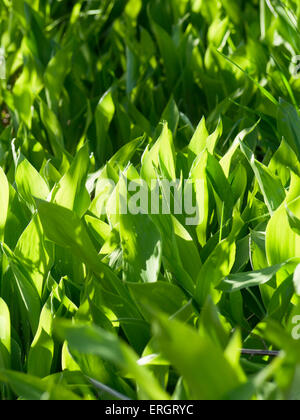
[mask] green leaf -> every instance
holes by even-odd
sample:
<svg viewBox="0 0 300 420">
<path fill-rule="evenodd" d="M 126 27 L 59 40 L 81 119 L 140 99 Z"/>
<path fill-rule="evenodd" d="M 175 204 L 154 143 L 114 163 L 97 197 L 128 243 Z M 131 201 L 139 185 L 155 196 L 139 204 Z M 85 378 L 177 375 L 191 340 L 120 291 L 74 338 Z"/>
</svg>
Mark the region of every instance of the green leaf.
<svg viewBox="0 0 300 420">
<path fill-rule="evenodd" d="M 26 47 L 24 47 L 25 57 L 25 65 L 23 69 L 21 77 L 19 77 L 14 86 L 13 91 L 13 98 L 14 108 L 18 113 L 20 120 L 30 129 L 32 125 L 33 109 L 33 105 L 35 97 L 35 94 L 38 94 L 42 87 L 41 81 L 36 68 L 33 57 Z"/>
<path fill-rule="evenodd" d="M 11 366 L 11 322 L 9 309 L 7 305 L 4 300 L 0 297 L 0 368 L 5 368 L 9 369 Z"/>
<path fill-rule="evenodd" d="M 290 169 L 300 177 L 300 164 L 296 154 L 283 137 L 282 143 L 279 148 L 273 156 L 270 162 L 269 167 L 270 170 L 281 179 L 282 185 L 286 186 L 290 178 Z"/>
<path fill-rule="evenodd" d="M 229 341 L 229 336 L 228 331 L 225 330 L 224 326 L 221 321 L 220 315 L 217 308 L 212 301 L 211 297 L 209 297 L 205 303 L 201 312 L 200 319 L 200 331 L 201 331 L 208 335 L 215 344 L 222 349 L 225 349 Z"/>
<path fill-rule="evenodd" d="M 250 75 L 247 71 L 243 70 L 240 66 L 228 57 L 218 50 L 216 51 L 226 60 L 231 64 L 241 71 L 245 76 L 249 78 L 253 83 L 261 92 L 272 104 L 277 106 L 278 104 L 278 102 L 274 96 Z"/>
<path fill-rule="evenodd" d="M 206 127 L 205 118 L 203 117 L 198 125 L 196 130 L 192 138 L 188 147 L 189 161 L 189 166 L 191 166 L 194 161 L 200 154 L 200 153 L 204 151 L 206 147 L 207 138 L 209 137 L 209 134 Z"/>
<path fill-rule="evenodd" d="M 162 115 L 161 120 L 167 122 L 170 129 L 174 137 L 177 133 L 177 131 L 180 117 L 180 113 L 176 103 L 173 96 L 172 95 Z"/>
<path fill-rule="evenodd" d="M 83 223 L 77 215 L 71 211 L 65 208 L 49 202 L 39 200 L 37 204 L 38 208 L 38 212 L 46 237 L 55 243 L 64 248 L 70 249 L 73 255 L 86 264 L 91 271 L 108 287 L 116 293 L 126 298 L 129 294 L 121 281 L 111 269 L 102 262 L 95 248 Z"/>
<path fill-rule="evenodd" d="M 168 123 L 164 123 L 162 131 L 160 136 L 154 145 L 149 151 L 147 148 L 143 157 L 142 162 L 141 177 L 145 180 L 150 184 L 152 179 L 157 180 L 157 169 L 160 165 L 162 172 L 166 179 L 172 181 L 176 180 L 175 158 L 175 154 L 173 141 L 172 134 L 168 127 Z"/>
<path fill-rule="evenodd" d="M 300 194 L 300 179 L 294 174 L 292 174 L 291 186 L 285 202 L 280 207 L 274 214 L 268 224 L 266 232 L 266 252 L 269 265 L 276 265 L 300 255 L 300 238 L 298 234 L 294 232 L 290 226 L 288 214 L 286 210 L 286 204 L 290 212 L 298 218 L 300 215 L 300 202 L 299 198 Z M 277 229 L 279 225 L 281 229 Z"/>
<path fill-rule="evenodd" d="M 85 220 L 93 236 L 98 243 L 102 246 L 103 246 L 105 242 L 109 239 L 111 233 L 111 229 L 109 225 L 102 221 L 94 217 L 90 216 L 86 215 L 88 216 L 85 216 Z"/>
<path fill-rule="evenodd" d="M 157 174 L 156 169 L 159 165 L 163 176 L 170 181 L 176 180 L 176 170 L 175 163 L 176 157 L 172 133 L 168 127 L 168 123 L 164 123 L 162 131 L 160 136 L 155 145 L 151 151 L 147 160 L 145 159 L 146 164 L 149 162 L 152 167 L 153 178 L 157 178 Z"/>
<path fill-rule="evenodd" d="M 174 315 L 189 303 L 188 299 L 186 296 L 178 286 L 160 281 L 153 283 L 142 284 L 132 283 L 128 283 L 128 287 L 136 303 L 140 310 L 148 320 L 152 321 L 153 317 L 152 313 L 146 307 L 150 308 L 154 311 L 161 310 L 170 316 Z"/>
<path fill-rule="evenodd" d="M 173 220 L 170 215 L 151 215 L 152 220 L 154 221 L 160 232 L 162 238 L 163 248 L 163 265 L 166 267 L 164 268 L 174 276 L 173 281 L 177 284 L 184 288 L 186 292 L 188 292 L 190 296 L 193 296 L 195 287 L 194 281 L 185 269 L 179 252 L 179 248 L 175 232 Z"/>
<path fill-rule="evenodd" d="M 52 327 L 53 317 L 51 311 L 51 307 L 50 302 L 47 302 L 41 312 L 39 326 L 34 339 L 31 346 L 28 357 L 28 374 L 38 377 L 42 378 L 46 377 L 51 374 L 51 370 L 54 354 L 54 342 L 52 336 Z"/>
<path fill-rule="evenodd" d="M 229 274 L 234 264 L 236 255 L 236 244 L 231 239 L 226 239 L 219 243 L 215 249 L 203 265 L 197 279 L 197 285 L 195 297 L 198 303 L 203 306 L 209 294 L 213 293 L 215 295 L 215 299 L 219 299 L 219 294 L 214 290 L 221 282 L 223 278 Z"/>
<path fill-rule="evenodd" d="M 281 99 L 278 109 L 278 130 L 281 136 L 285 138 L 289 145 L 296 154 L 299 160 L 300 158 L 300 138 L 299 134 L 300 124 L 300 118 L 296 109 L 292 105 L 288 103 Z"/>
<path fill-rule="evenodd" d="M 108 146 L 108 141 L 109 141 L 107 132 L 114 116 L 115 112 L 115 107 L 113 99 L 111 90 L 108 90 L 101 98 L 97 106 L 95 113 L 96 128 L 97 138 L 97 156 L 99 160 L 100 165 L 104 163 L 107 154 Z"/>
<path fill-rule="evenodd" d="M 49 108 L 53 110 L 57 110 L 59 100 L 64 81 L 67 74 L 71 68 L 71 63 L 72 57 L 74 50 L 74 46 L 72 42 L 60 49 L 50 61 L 48 65 L 44 75 L 44 79 Z"/>
<path fill-rule="evenodd" d="M 210 182 L 212 186 L 222 203 L 219 207 L 219 214 L 221 218 L 223 211 L 224 213 L 224 223 L 231 217 L 234 205 L 234 199 L 231 187 L 225 175 L 221 166 L 215 157 L 209 154 L 208 153 L 207 170 L 207 175 Z"/>
<path fill-rule="evenodd" d="M 49 383 L 33 376 L 18 372 L 9 371 L 5 370 L 0 370 L 0 382 L 4 383 L 9 384 L 15 393 L 22 398 L 29 401 L 50 400 L 80 400 L 80 397 L 70 391 L 63 386 L 58 384 L 51 384 L 50 380 Z"/>
<path fill-rule="evenodd" d="M 174 217 L 173 218 L 174 232 L 176 239 L 178 249 L 179 253 L 183 266 L 192 279 L 197 278 L 197 277 L 202 266 L 202 263 L 197 246 L 193 239 L 189 233 L 181 223 Z"/>
<path fill-rule="evenodd" d="M 125 281 L 132 282 L 156 282 L 160 271 L 162 247 L 161 237 L 158 229 L 147 214 L 132 214 L 132 212 L 125 214 L 119 214 L 121 243 L 123 252 L 124 269 L 123 276 Z M 127 194 L 125 183 L 121 181 L 120 195 L 126 198 Z"/>
<path fill-rule="evenodd" d="M 124 170 L 137 150 L 137 148 L 143 144 L 144 138 L 145 137 L 140 137 L 123 146 L 109 161 L 110 165 L 114 168 L 118 168 L 122 170 Z"/>
<path fill-rule="evenodd" d="M 40 110 L 41 120 L 46 130 L 51 148 L 52 151 L 56 157 L 61 157 L 63 153 L 64 147 L 64 139 L 61 126 L 59 121 L 55 113 L 48 107 L 44 101 L 40 100 Z"/>
<path fill-rule="evenodd" d="M 292 230 L 299 236 L 300 236 L 300 221 L 286 205 L 286 211 L 288 218 L 289 224 Z"/>
<path fill-rule="evenodd" d="M 163 354 L 174 366 L 178 372 L 184 379 L 188 386 L 191 399 L 202 400 L 208 400 L 225 399 L 227 394 L 239 385 L 239 380 L 237 374 L 227 361 L 221 350 L 213 344 L 209 337 L 201 337 L 197 331 L 177 321 L 170 321 L 167 317 L 159 316 L 154 326 L 154 333 L 159 346 Z M 188 345 L 183 345 L 183 343 L 188 343 Z M 222 381 L 219 380 L 222 376 Z"/>
<path fill-rule="evenodd" d="M 243 152 L 247 158 L 252 168 L 257 180 L 265 200 L 266 205 L 267 205 L 271 216 L 278 208 L 281 205 L 285 198 L 285 191 L 281 183 L 280 179 L 274 176 L 269 170 L 269 169 L 259 162 L 255 160 L 254 153 L 245 145 L 241 143 L 241 148 Z"/>
<path fill-rule="evenodd" d="M 64 321 L 56 322 L 56 331 L 60 337 L 67 340 L 71 353 L 73 349 L 83 354 L 92 354 L 97 355 L 119 367 L 125 373 L 129 374 L 143 390 L 148 399 L 161 400 L 169 400 L 168 396 L 161 388 L 151 373 L 144 367 L 138 365 L 138 358 L 132 349 L 115 336 L 95 326 L 73 325 Z"/>
<path fill-rule="evenodd" d="M 25 200 L 32 210 L 35 208 L 35 203 L 34 198 L 45 199 L 47 198 L 50 192 L 48 187 L 46 183 L 42 177 L 30 163 L 27 159 L 21 156 L 18 163 L 16 170 L 15 178 L 19 194 L 21 195 L 24 200 Z"/>
<path fill-rule="evenodd" d="M 43 289 L 44 283 L 53 263 L 53 246 L 49 242 L 45 241 L 44 235 L 40 221 L 37 215 L 34 216 L 30 223 L 20 237 L 15 249 L 15 256 L 19 258 L 29 274 L 41 298 Z"/>
<path fill-rule="evenodd" d="M 299 264 L 296 269 L 294 273 L 293 280 L 294 285 L 295 289 L 297 295 L 300 296 L 300 264 Z"/>
<path fill-rule="evenodd" d="M 240 133 L 237 136 L 231 146 L 227 152 L 222 158 L 220 162 L 221 167 L 222 166 L 225 176 L 228 177 L 230 173 L 231 167 L 235 154 L 240 146 L 241 142 L 244 142 L 245 138 L 253 132 L 259 124 L 261 120 L 258 120 L 252 127 L 245 129 Z"/>
<path fill-rule="evenodd" d="M 233 293 L 237 291 L 265 284 L 271 281 L 274 277 L 281 269 L 287 265 L 287 263 L 283 263 L 261 270 L 244 273 L 239 273 L 230 275 L 225 278 L 219 286 L 219 289 L 227 293 Z"/>
<path fill-rule="evenodd" d="M 31 329 L 33 334 L 35 334 L 38 327 L 39 320 L 41 307 L 41 301 L 37 290 L 31 279 L 29 274 L 21 262 L 5 244 L 2 244 L 2 248 L 4 253 L 8 259 L 8 261 L 13 272 L 17 289 L 19 298 L 22 303 L 24 312 L 30 323 Z"/>
<path fill-rule="evenodd" d="M 68 171 L 59 182 L 56 187 L 55 192 L 52 198 L 53 202 L 63 207 L 65 207 L 75 212 L 81 218 L 90 205 L 90 198 L 85 186 L 90 164 L 88 146 L 86 143 L 76 155 Z"/>
<path fill-rule="evenodd" d="M 151 18 L 151 25 L 159 47 L 161 55 L 162 56 L 166 73 L 167 81 L 169 88 L 172 89 L 176 83 L 180 74 L 180 69 L 178 53 L 172 39 L 168 33 L 159 25 Z M 149 10 L 149 15 L 151 17 L 151 13 Z"/>
<path fill-rule="evenodd" d="M 142 281 L 151 283 L 157 281 L 158 275 L 160 270 L 162 246 L 161 243 L 161 238 L 158 230 L 147 215 L 120 215 L 120 228 L 121 242 L 124 255 L 124 280 L 136 282 Z"/>
<path fill-rule="evenodd" d="M 0 170 L 0 200 L 1 204 L 0 217 L 0 242 L 3 241 L 4 237 L 4 232 L 8 213 L 9 201 L 9 185 L 6 177 L 4 172 L 3 171 L 1 167 Z"/>
<path fill-rule="evenodd" d="M 205 150 L 195 161 L 191 170 L 190 180 L 192 182 L 195 193 L 199 220 L 196 229 L 197 234 L 199 242 L 202 247 L 206 244 L 207 238 L 207 233 L 209 217 L 209 199 L 208 180 L 206 171 L 208 163 L 208 154 Z"/>
</svg>

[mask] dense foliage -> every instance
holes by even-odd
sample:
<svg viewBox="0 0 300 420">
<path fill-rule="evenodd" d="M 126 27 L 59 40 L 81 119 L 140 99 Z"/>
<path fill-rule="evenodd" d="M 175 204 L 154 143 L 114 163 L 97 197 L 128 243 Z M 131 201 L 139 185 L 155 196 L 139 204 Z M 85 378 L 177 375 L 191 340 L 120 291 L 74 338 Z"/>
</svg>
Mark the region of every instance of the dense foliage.
<svg viewBox="0 0 300 420">
<path fill-rule="evenodd" d="M 300 49 L 300 6 L 296 0 L 84 0 L 79 1 L 31 0 L 0 0 L 0 315 L 0 399 L 299 399 L 300 361 L 300 203 L 300 80 L 297 66 Z M 134 191 L 127 191 L 126 181 L 145 181 L 150 188 L 154 179 L 163 187 L 159 201 L 164 202 L 163 180 L 190 180 L 199 220 L 196 227 L 187 223 L 187 214 L 175 212 L 123 214 L 116 203 Z M 247 350 L 262 350 L 264 354 L 248 354 Z M 198 180 L 202 188 L 194 188 Z"/>
</svg>

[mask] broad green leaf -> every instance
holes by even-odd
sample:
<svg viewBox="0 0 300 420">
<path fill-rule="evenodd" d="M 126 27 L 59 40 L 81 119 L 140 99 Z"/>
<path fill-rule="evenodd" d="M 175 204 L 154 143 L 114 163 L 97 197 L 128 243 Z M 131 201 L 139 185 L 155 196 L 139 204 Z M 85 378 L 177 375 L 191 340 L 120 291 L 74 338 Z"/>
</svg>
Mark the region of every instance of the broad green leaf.
<svg viewBox="0 0 300 420">
<path fill-rule="evenodd" d="M 108 144 L 109 140 L 107 132 L 112 121 L 113 117 L 115 113 L 115 107 L 113 99 L 111 89 L 102 96 L 97 106 L 95 113 L 96 128 L 97 138 L 97 155 L 100 164 L 104 164 L 108 148 Z"/>
<path fill-rule="evenodd" d="M 209 43 L 215 45 L 216 49 L 220 47 L 223 41 L 227 31 L 229 22 L 228 21 L 228 17 L 227 17 L 223 19 L 217 18 L 215 19 L 212 24 L 209 28 L 208 33 L 208 39 Z"/>
<path fill-rule="evenodd" d="M 190 296 L 194 296 L 195 283 L 195 279 L 192 279 L 191 277 L 185 269 L 180 255 L 179 248 L 176 237 L 172 217 L 169 215 L 152 215 L 151 217 L 160 232 L 162 240 L 162 244 L 163 252 L 162 256 L 164 266 L 169 272 L 173 274 L 174 278 L 173 277 L 174 282 L 184 288 L 186 292 L 188 292 Z"/>
<path fill-rule="evenodd" d="M 0 368 L 7 368 L 7 369 L 11 367 L 11 321 L 9 309 L 7 305 L 4 300 L 0 297 Z"/>
<path fill-rule="evenodd" d="M 195 193 L 198 212 L 198 221 L 196 229 L 197 234 L 200 245 L 203 246 L 206 244 L 207 238 L 207 233 L 209 217 L 209 201 L 208 180 L 206 170 L 208 163 L 208 154 L 205 150 L 197 159 L 194 163 L 191 172 L 190 180 L 191 180 Z"/>
<path fill-rule="evenodd" d="M 80 400 L 80 397 L 79 397 L 71 391 L 60 385 L 56 384 L 52 385 L 51 382 L 47 383 L 47 380 L 42 380 L 33 376 L 18 372 L 11 371 L 5 370 L 0 370 L 0 382 L 10 385 L 14 392 L 22 398 L 29 401 L 50 400 Z"/>
<path fill-rule="evenodd" d="M 202 262 L 196 245 L 188 231 L 185 228 L 175 217 L 172 218 L 174 227 L 174 231 L 179 252 L 183 266 L 187 272 L 188 272 L 192 279 L 197 277 L 202 266 Z"/>
<path fill-rule="evenodd" d="M 223 124 L 221 119 L 219 119 L 217 127 L 215 131 L 207 138 L 206 145 L 208 152 L 213 155 L 215 151 L 217 144 L 219 140 L 222 135 L 223 131 Z"/>
<path fill-rule="evenodd" d="M 177 131 L 180 117 L 180 113 L 176 103 L 173 96 L 172 95 L 162 115 L 161 120 L 167 122 L 170 129 L 174 137 L 177 133 Z"/>
<path fill-rule="evenodd" d="M 276 106 L 278 106 L 278 102 L 275 97 L 256 80 L 246 71 L 244 69 L 231 59 L 218 50 L 216 51 L 226 60 L 240 71 L 253 82 L 253 83 L 260 91 L 265 98 L 272 104 Z"/>
<path fill-rule="evenodd" d="M 240 361 L 241 357 L 241 353 L 242 341 L 241 333 L 238 329 L 233 335 L 225 350 L 225 356 L 228 361 L 239 373 L 240 380 L 244 382 L 246 381 L 246 376 L 244 372 L 241 367 Z"/>
<path fill-rule="evenodd" d="M 19 77 L 14 86 L 13 91 L 13 96 L 14 106 L 19 116 L 20 120 L 24 122 L 29 129 L 32 125 L 33 109 L 33 105 L 36 93 L 38 94 L 42 86 L 40 78 L 31 53 L 27 49 L 23 43 L 23 49 L 25 54 L 25 62 L 26 64 L 23 69 L 21 77 Z"/>
<path fill-rule="evenodd" d="M 137 305 L 146 318 L 152 321 L 153 317 L 151 311 L 147 310 L 147 307 L 152 309 L 153 311 L 160 310 L 172 317 L 174 315 L 179 311 L 189 302 L 186 296 L 178 286 L 159 281 L 155 283 L 140 284 L 134 283 L 128 283 L 128 287 Z"/>
<path fill-rule="evenodd" d="M 53 110 L 57 110 L 59 100 L 65 77 L 71 68 L 71 62 L 74 49 L 73 43 L 69 43 L 68 45 L 60 49 L 50 61 L 45 72 L 44 77 L 45 86 L 47 90 L 47 94 L 48 106 Z"/>
<path fill-rule="evenodd" d="M 300 139 L 299 135 L 300 123 L 300 118 L 298 113 L 296 109 L 290 104 L 283 100 L 281 100 L 278 109 L 278 130 L 281 136 L 285 138 L 289 145 L 296 154 L 299 160 L 300 156 Z"/>
<path fill-rule="evenodd" d="M 23 310 L 30 323 L 31 329 L 33 334 L 35 334 L 38 327 L 39 320 L 41 307 L 41 301 L 37 290 L 30 276 L 30 275 L 21 262 L 4 243 L 2 247 L 4 253 L 8 259 L 9 264 L 12 270 L 15 280 L 16 288 L 18 292 L 18 296 L 19 300 L 22 304 Z"/>
<path fill-rule="evenodd" d="M 106 287 L 126 299 L 129 294 L 121 281 L 113 271 L 109 267 L 102 263 L 100 258 L 83 223 L 77 215 L 71 211 L 65 208 L 49 202 L 38 200 L 38 212 L 46 237 L 55 243 L 64 248 L 70 249 L 73 255 L 86 264 L 89 269 L 95 274 Z"/>
<path fill-rule="evenodd" d="M 173 89 L 177 81 L 180 74 L 180 69 L 178 53 L 172 39 L 168 33 L 159 25 L 151 18 L 151 25 L 159 47 L 161 55 L 163 59 L 167 80 L 168 85 L 170 89 Z M 151 12 L 148 14 L 151 15 Z"/>
<path fill-rule="evenodd" d="M 31 217 L 31 213 L 23 200 L 20 200 L 20 196 L 13 187 L 9 184 L 9 205 L 5 229 L 5 243 L 12 249 L 14 249 L 16 245 L 19 238 L 28 224 Z"/>
<path fill-rule="evenodd" d="M 19 193 L 26 202 L 30 207 L 32 209 L 36 208 L 34 198 L 45 199 L 48 197 L 50 191 L 46 183 L 42 177 L 37 171 L 30 163 L 27 159 L 21 156 L 16 169 L 15 179 Z"/>
<path fill-rule="evenodd" d="M 273 156 L 270 162 L 269 167 L 270 170 L 281 179 L 282 185 L 286 186 L 290 178 L 290 170 L 294 171 L 300 178 L 300 164 L 296 154 L 293 150 L 289 145 L 285 139 L 283 139 L 281 144 L 279 148 Z"/>
<path fill-rule="evenodd" d="M 56 323 L 56 330 L 59 336 L 67 341 L 71 352 L 73 349 L 83 354 L 92 354 L 97 355 L 119 367 L 123 372 L 129 374 L 138 384 L 149 399 L 160 400 L 169 400 L 168 396 L 161 388 L 151 373 L 145 367 L 137 365 L 138 359 L 133 350 L 115 336 L 95 326 L 73 325 L 64 321 Z"/>
<path fill-rule="evenodd" d="M 244 130 L 240 133 L 237 136 L 228 151 L 222 158 L 220 162 L 221 165 L 223 169 L 225 176 L 228 177 L 230 173 L 232 163 L 233 159 L 234 156 L 240 146 L 241 142 L 243 142 L 247 136 L 251 134 L 256 128 L 260 122 L 260 119 L 256 124 L 251 127 Z"/>
<path fill-rule="evenodd" d="M 119 324 L 133 349 L 140 353 L 142 352 L 150 338 L 150 333 L 148 324 L 146 323 L 130 295 L 126 287 L 122 284 L 122 288 L 117 285 L 119 278 L 111 278 L 112 282 L 110 285 L 104 278 L 100 283 L 95 277 L 87 286 L 87 291 L 89 299 L 89 310 L 87 314 L 88 318 L 92 317 L 93 322 L 97 322 L 98 326 L 102 327 L 111 332 L 113 331 L 111 324 L 108 319 L 115 323 Z M 82 311 L 82 307 L 86 307 L 86 301 L 79 310 L 77 319 L 82 320 L 80 314 Z"/>
<path fill-rule="evenodd" d="M 64 140 L 61 126 L 59 121 L 55 113 L 48 107 L 44 101 L 40 100 L 40 110 L 41 120 L 47 132 L 50 145 L 52 151 L 56 157 L 61 157 L 63 153 L 64 144 Z"/>
<path fill-rule="evenodd" d="M 204 305 L 200 315 L 200 330 L 201 334 L 208 335 L 215 344 L 221 349 L 225 349 L 228 344 L 229 340 L 229 335 L 221 321 L 221 318 L 217 308 L 209 296 Z"/>
<path fill-rule="evenodd" d="M 174 147 L 172 134 L 169 128 L 168 129 L 168 124 L 164 124 L 163 130 L 159 140 L 159 162 L 162 173 L 165 177 L 171 181 L 173 181 L 176 179 L 175 156 L 175 151 Z"/>
<path fill-rule="evenodd" d="M 4 237 L 4 232 L 8 213 L 9 203 L 9 185 L 6 177 L 5 174 L 1 168 L 0 169 L 0 200 L 1 204 L 0 217 L 0 241 L 3 241 Z"/>
<path fill-rule="evenodd" d="M 65 248 L 70 248 L 75 255 L 90 266 L 93 271 L 94 269 L 96 274 L 101 274 L 103 270 L 106 270 L 105 265 L 101 263 L 96 250 L 88 234 L 84 225 L 76 214 L 70 210 L 53 203 L 39 200 L 37 204 L 38 206 L 38 211 L 45 234 L 48 239 Z"/>
<path fill-rule="evenodd" d="M 53 318 L 50 306 L 50 302 L 47 302 L 41 312 L 39 326 L 37 331 L 28 356 L 28 374 L 38 377 L 43 378 L 50 375 L 54 354 L 54 342 L 52 336 L 52 326 Z"/>
<path fill-rule="evenodd" d="M 232 293 L 244 289 L 262 285 L 267 283 L 271 281 L 278 272 L 281 269 L 287 265 L 287 263 L 283 263 L 262 270 L 243 273 L 232 274 L 232 275 L 226 277 L 219 286 L 219 289 L 227 293 Z"/>
<path fill-rule="evenodd" d="M 88 216 L 85 216 L 85 220 L 92 234 L 98 243 L 99 242 L 102 246 L 109 238 L 111 233 L 111 229 L 109 225 L 102 221 L 94 217 L 90 216 L 86 215 Z"/>
<path fill-rule="evenodd" d="M 268 224 L 266 235 L 266 251 L 269 265 L 276 265 L 300 255 L 300 236 L 291 229 L 289 222 L 289 218 L 286 209 L 286 205 L 295 217 L 300 217 L 300 202 L 299 198 L 300 192 L 300 179 L 294 174 L 292 174 L 291 186 L 285 202 L 280 207 L 275 213 Z"/>
<path fill-rule="evenodd" d="M 297 295 L 300 296 L 300 264 L 299 264 L 296 269 L 294 273 L 293 280 L 294 285 L 295 289 Z"/>
<path fill-rule="evenodd" d="M 229 179 L 231 186 L 232 193 L 233 195 L 234 203 L 237 204 L 238 208 L 241 208 L 247 188 L 247 171 L 242 163 L 240 163 L 235 169 Z"/>
<path fill-rule="evenodd" d="M 140 137 L 128 143 L 119 150 L 109 161 L 111 166 L 115 168 L 119 168 L 123 171 L 127 165 L 128 164 L 135 153 L 138 147 L 142 145 L 144 138 Z"/>
<path fill-rule="evenodd" d="M 155 323 L 154 328 L 154 332 L 159 346 L 164 356 L 168 358 L 174 366 L 180 375 L 182 375 L 186 382 L 192 399 L 205 400 L 226 399 L 226 395 L 240 384 L 237 374 L 228 362 L 220 349 L 214 345 L 210 338 L 200 336 L 197 331 L 177 321 L 171 321 L 165 317 L 160 316 Z M 190 343 L 187 345 L 183 345 L 183 343 Z M 222 381 L 219 380 L 221 375 Z"/>
<path fill-rule="evenodd" d="M 273 319 L 282 322 L 286 316 L 290 309 L 291 305 L 291 301 L 293 300 L 293 296 L 295 292 L 293 281 L 293 277 L 294 276 L 290 275 L 282 282 L 274 293 L 270 302 L 268 306 L 268 316 Z"/>
<path fill-rule="evenodd" d="M 290 226 L 294 233 L 295 232 L 299 237 L 300 235 L 300 221 L 286 205 L 286 211 L 289 223 Z"/>
<path fill-rule="evenodd" d="M 65 207 L 73 211 L 81 217 L 87 210 L 90 204 L 90 198 L 85 186 L 88 172 L 90 164 L 88 146 L 87 144 L 80 149 L 80 150 L 76 155 L 68 171 L 59 182 L 54 193 L 53 202 L 63 207 Z"/>
<path fill-rule="evenodd" d="M 269 170 L 269 169 L 259 162 L 255 160 L 254 153 L 245 145 L 241 143 L 241 148 L 243 152 L 247 158 L 252 168 L 265 200 L 265 203 L 268 207 L 271 216 L 278 208 L 281 205 L 285 198 L 285 192 L 282 186 L 280 179 L 274 176 Z"/>
<path fill-rule="evenodd" d="M 195 298 L 200 305 L 204 305 L 205 302 L 209 294 L 213 293 L 215 299 L 219 300 L 219 293 L 213 290 L 221 283 L 223 278 L 229 274 L 234 264 L 236 255 L 236 244 L 231 238 L 221 241 L 203 265 L 197 279 L 197 285 Z"/>
<path fill-rule="evenodd" d="M 123 252 L 124 269 L 123 276 L 125 281 L 132 282 L 141 282 L 151 283 L 157 281 L 158 275 L 160 271 L 162 246 L 162 243 L 159 231 L 148 215 L 139 213 L 134 215 L 132 211 L 125 214 L 119 214 L 121 244 Z M 121 181 L 120 192 L 120 196 L 126 199 L 127 193 L 125 183 Z M 132 201 L 134 196 L 129 199 Z"/>
<path fill-rule="evenodd" d="M 188 147 L 189 161 L 189 166 L 191 166 L 194 160 L 198 157 L 200 153 L 204 151 L 206 147 L 207 138 L 209 137 L 209 134 L 206 127 L 205 118 L 203 117 L 198 125 L 196 130 L 192 138 Z"/>
<path fill-rule="evenodd" d="M 37 215 L 34 215 L 32 220 L 19 239 L 15 249 L 15 256 L 19 258 L 29 274 L 40 296 L 42 296 L 42 294 L 44 283 L 53 263 L 53 246 L 45 240 L 44 235 L 40 221 Z"/>
<path fill-rule="evenodd" d="M 159 231 L 147 215 L 120 215 L 120 229 L 121 241 L 124 257 L 124 280 L 136 282 L 142 281 L 151 283 L 157 281 L 158 276 L 160 269 L 162 246 Z"/>
<path fill-rule="evenodd" d="M 93 259 L 97 261 L 97 253 L 87 233 L 83 224 L 78 216 L 70 210 L 53 203 L 40 200 L 37 202 L 40 219 L 44 229 L 45 235 L 54 242 L 63 247 L 72 248 L 72 250 L 77 256 L 82 255 L 85 260 L 92 261 Z"/>
<path fill-rule="evenodd" d="M 119 178 L 116 172 L 109 163 L 108 163 L 98 175 L 96 185 L 95 193 L 95 197 L 90 206 L 89 211 L 95 216 L 99 218 L 104 217 L 107 213 L 107 207 L 110 199 L 114 191 L 119 180 Z"/>
<path fill-rule="evenodd" d="M 175 158 L 175 154 L 173 141 L 172 134 L 168 127 L 168 123 L 164 123 L 162 131 L 160 136 L 154 145 L 150 150 L 146 149 L 142 162 L 141 177 L 145 180 L 150 184 L 152 179 L 157 179 L 157 168 L 160 166 L 162 173 L 167 180 L 174 181 L 176 180 Z"/>
<path fill-rule="evenodd" d="M 265 232 L 263 232 L 251 231 L 250 238 L 251 261 L 252 267 L 254 270 L 258 270 L 266 268 L 268 265 L 266 254 L 266 248 L 265 244 L 266 240 L 266 236 Z"/>
<path fill-rule="evenodd" d="M 231 217 L 234 205 L 234 199 L 231 187 L 227 179 L 226 178 L 222 168 L 216 158 L 210 154 L 208 154 L 207 167 L 207 175 L 210 182 L 218 197 L 221 201 L 221 204 L 219 206 L 219 214 L 221 218 L 223 212 L 224 219 L 225 223 Z"/>
</svg>

